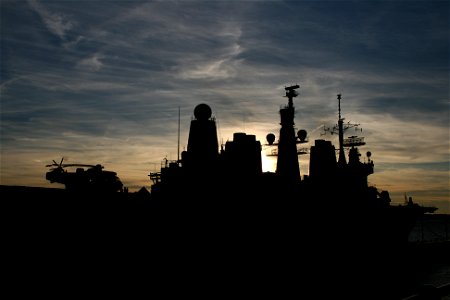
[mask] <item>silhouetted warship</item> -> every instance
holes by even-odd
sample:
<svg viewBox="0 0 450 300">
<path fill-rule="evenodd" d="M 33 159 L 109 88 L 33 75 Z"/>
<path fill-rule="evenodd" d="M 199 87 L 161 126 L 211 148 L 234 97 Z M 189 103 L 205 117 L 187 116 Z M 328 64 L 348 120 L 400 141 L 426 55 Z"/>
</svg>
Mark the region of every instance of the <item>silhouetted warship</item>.
<svg viewBox="0 0 450 300">
<path fill-rule="evenodd" d="M 187 209 L 192 213 L 211 214 L 212 218 L 233 216 L 234 221 L 257 224 L 273 228 L 285 227 L 278 234 L 296 235 L 316 240 L 318 236 L 330 236 L 330 229 L 335 231 L 331 238 L 351 241 L 358 240 L 358 244 L 365 243 L 372 245 L 395 245 L 406 243 L 410 232 L 419 216 L 427 212 L 434 212 L 437 208 L 421 206 L 410 201 L 404 205 L 391 205 L 388 191 L 380 191 L 375 187 L 369 186 L 367 177 L 374 172 L 374 163 L 371 157 L 371 152 L 367 152 L 367 162 L 361 162 L 358 146 L 366 145 L 363 137 L 353 136 L 344 139 L 344 130 L 357 125 L 345 123 L 341 115 L 341 95 L 338 95 L 338 124 L 333 128 L 324 130 L 339 135 L 338 159 L 336 159 L 336 149 L 329 140 L 317 139 L 309 150 L 296 148 L 298 144 L 306 143 L 307 134 L 306 130 L 295 131 L 293 98 L 298 96 L 299 85 L 285 87 L 288 104 L 280 109 L 281 125 L 278 142 L 275 142 L 275 135 L 271 133 L 266 136 L 268 142 L 263 146 L 273 146 L 278 148 L 271 153 L 277 156 L 276 172 L 263 172 L 261 156 L 262 146 L 255 136 L 240 132 L 234 133 L 233 141 L 228 141 L 219 148 L 215 119 L 209 106 L 203 103 L 196 106 L 194 110 L 194 117 L 191 121 L 187 149 L 181 153 L 181 158 L 174 161 L 165 160 L 164 164 L 159 172 L 151 172 L 149 176 L 153 182 L 151 193 L 154 200 L 173 209 L 179 209 L 185 213 Z M 310 153 L 309 176 L 300 176 L 298 154 Z M 345 155 L 345 148 L 349 148 L 348 162 Z"/>
<path fill-rule="evenodd" d="M 11 197 L 14 210 L 3 210 L 12 214 L 21 251 L 43 248 L 39 261 L 46 262 L 60 250 L 62 258 L 57 263 L 78 258 L 75 262 L 86 260 L 97 267 L 99 258 L 104 257 L 104 270 L 117 269 L 117 259 L 121 257 L 123 264 L 139 266 L 138 274 L 149 272 L 184 293 L 188 287 L 191 293 L 210 292 L 233 295 L 247 293 L 265 295 L 303 295 L 317 299 L 399 299 L 412 293 L 410 280 L 434 259 L 436 265 L 446 256 L 448 247 L 439 247 L 441 254 L 436 256 L 435 248 L 413 251 L 406 247 L 409 233 L 418 218 L 428 212 L 434 212 L 436 208 L 419 206 L 411 201 L 404 205 L 391 205 L 388 191 L 380 191 L 368 184 L 367 177 L 374 172 L 374 163 L 368 151 L 366 162 L 361 162 L 358 147 L 365 144 L 364 138 L 355 136 L 344 138 L 344 131 L 354 125 L 344 122 L 340 109 L 341 96 L 338 94 L 339 108 L 338 125 L 324 130 L 339 135 L 338 160 L 335 148 L 330 141 L 318 138 L 308 150 L 296 148 L 307 141 L 307 130 L 295 131 L 293 99 L 297 96 L 298 85 L 285 87 L 288 104 L 280 109 L 281 127 L 277 142 L 273 133 L 268 134 L 266 147 L 276 147 L 272 153 L 278 157 L 276 172 L 262 172 L 262 144 L 252 135 L 241 132 L 234 133 L 233 140 L 219 146 L 215 119 L 209 106 L 203 103 L 196 106 L 191 122 L 187 148 L 176 161 L 165 161 L 160 171 L 149 174 L 153 183 L 150 197 L 138 197 L 129 202 L 131 194 L 123 192 L 122 185 L 115 172 L 104 171 L 100 165 L 76 165 L 53 162 L 46 177 L 49 181 L 65 184 L 66 189 L 1 188 L 2 193 Z M 300 176 L 298 154 L 310 153 L 309 176 Z M 66 172 L 65 167 L 78 167 L 76 172 Z M 181 283 L 169 281 L 174 275 L 180 278 Z M 130 275 L 129 270 L 121 274 L 113 272 L 113 276 Z M 348 162 L 344 149 L 349 147 Z M 89 275 L 86 267 L 80 274 Z M 68 256 L 66 249 L 74 249 Z M 22 259 L 30 256 L 24 252 Z"/>
<path fill-rule="evenodd" d="M 298 148 L 300 144 L 308 143 L 306 129 L 296 131 L 294 121 L 295 111 L 293 100 L 298 94 L 299 85 L 285 86 L 285 95 L 289 102 L 279 110 L 281 126 L 277 142 L 273 133 L 266 134 L 267 143 L 263 145 L 253 135 L 240 132 L 234 133 L 233 140 L 219 146 L 215 121 L 210 106 L 202 102 L 194 108 L 194 117 L 191 121 L 187 147 L 175 161 L 164 160 L 159 172 L 150 172 L 152 201 L 158 204 L 158 212 L 166 227 L 172 227 L 170 231 L 187 245 L 192 245 L 194 240 L 208 249 L 216 249 L 224 263 L 250 265 L 252 276 L 268 284 L 281 279 L 286 282 L 292 282 L 292 277 L 281 275 L 287 269 L 307 274 L 308 278 L 301 286 L 305 291 L 311 290 L 314 297 L 339 295 L 354 299 L 399 299 L 402 289 L 410 283 L 407 274 L 417 272 L 417 253 L 408 249 L 408 236 L 417 220 L 425 213 L 435 211 L 436 207 L 425 207 L 409 201 L 403 205 L 392 205 L 388 191 L 381 191 L 368 184 L 368 176 L 374 172 L 374 164 L 369 151 L 365 162 L 360 161 L 359 147 L 365 145 L 364 138 L 356 136 L 344 137 L 345 130 L 356 125 L 344 122 L 340 108 L 341 95 L 337 95 L 338 105 L 338 124 L 333 128 L 325 128 L 325 132 L 337 133 L 340 141 L 337 150 L 329 140 L 316 139 L 310 149 Z M 263 147 L 277 147 L 270 154 L 277 156 L 276 172 L 263 172 L 261 153 Z M 298 155 L 310 153 L 309 175 L 301 177 Z M 348 161 L 344 151 L 348 148 Z"/>
</svg>

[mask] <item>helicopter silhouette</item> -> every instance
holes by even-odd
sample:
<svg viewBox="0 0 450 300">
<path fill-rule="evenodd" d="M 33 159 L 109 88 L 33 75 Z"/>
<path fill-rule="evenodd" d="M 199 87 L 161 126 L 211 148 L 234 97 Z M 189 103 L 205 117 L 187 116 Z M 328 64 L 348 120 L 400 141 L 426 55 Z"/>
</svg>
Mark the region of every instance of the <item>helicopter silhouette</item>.
<svg viewBox="0 0 450 300">
<path fill-rule="evenodd" d="M 45 165 L 51 169 L 46 174 L 46 179 L 52 183 L 57 182 L 65 185 L 66 190 L 77 192 L 83 192 L 87 191 L 92 192 L 118 192 L 122 191 L 123 185 L 116 172 L 110 171 L 105 171 L 103 166 L 99 164 L 94 165 L 88 164 L 63 164 L 64 156 L 58 164 L 54 159 L 52 164 Z M 76 168 L 75 171 L 69 171 L 65 168 L 71 168 L 69 167 Z"/>
</svg>

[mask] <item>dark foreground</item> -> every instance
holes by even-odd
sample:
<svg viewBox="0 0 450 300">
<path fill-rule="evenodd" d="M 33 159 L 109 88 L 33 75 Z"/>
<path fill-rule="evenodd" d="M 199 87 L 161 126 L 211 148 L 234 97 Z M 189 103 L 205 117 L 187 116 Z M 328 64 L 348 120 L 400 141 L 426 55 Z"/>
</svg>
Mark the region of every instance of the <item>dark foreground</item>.
<svg viewBox="0 0 450 300">
<path fill-rule="evenodd" d="M 345 235 L 346 227 L 333 226 L 328 222 L 321 222 L 322 215 L 317 212 L 305 212 L 296 219 L 284 218 L 281 208 L 240 209 L 208 204 L 196 205 L 169 206 L 154 202 L 149 195 L 136 195 L 103 197 L 98 195 L 68 195 L 64 190 L 0 187 L 5 238 L 2 244 L 6 250 L 3 257 L 7 267 L 4 273 L 18 295 L 31 291 L 36 295 L 69 295 L 86 296 L 114 294 L 131 297 L 135 294 L 170 297 L 181 294 L 185 297 L 250 297 L 324 299 L 402 299 L 426 289 L 423 284 L 427 276 L 450 265 L 450 242 L 385 245 L 372 244 L 361 238 L 365 231 L 355 223 L 351 235 Z"/>
</svg>

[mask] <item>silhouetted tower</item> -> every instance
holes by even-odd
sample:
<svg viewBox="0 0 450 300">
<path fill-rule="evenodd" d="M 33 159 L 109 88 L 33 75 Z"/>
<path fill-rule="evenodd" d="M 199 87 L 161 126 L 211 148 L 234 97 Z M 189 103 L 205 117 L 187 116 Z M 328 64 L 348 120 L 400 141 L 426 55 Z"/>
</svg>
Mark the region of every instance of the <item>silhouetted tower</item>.
<svg viewBox="0 0 450 300">
<path fill-rule="evenodd" d="M 280 109 L 281 125 L 278 147 L 278 156 L 276 174 L 286 180 L 291 181 L 300 180 L 300 172 L 298 160 L 296 136 L 294 126 L 294 120 L 295 110 L 293 104 L 293 98 L 299 95 L 295 90 L 299 88 L 299 84 L 293 86 L 285 87 L 286 93 L 286 97 L 288 97 L 288 105 Z"/>
<path fill-rule="evenodd" d="M 198 104 L 194 110 L 194 117 L 196 118 L 191 121 L 187 150 L 183 158 L 183 163 L 186 167 L 198 170 L 213 169 L 217 165 L 219 155 L 218 150 L 218 142 L 215 119 L 211 117 L 212 112 L 210 107 L 206 104 Z"/>
</svg>

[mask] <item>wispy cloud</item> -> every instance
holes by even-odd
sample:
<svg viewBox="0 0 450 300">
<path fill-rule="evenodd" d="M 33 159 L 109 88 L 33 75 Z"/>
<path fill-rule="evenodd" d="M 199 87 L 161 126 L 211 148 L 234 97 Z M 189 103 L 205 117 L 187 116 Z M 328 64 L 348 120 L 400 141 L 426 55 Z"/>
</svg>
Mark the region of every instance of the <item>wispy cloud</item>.
<svg viewBox="0 0 450 300">
<path fill-rule="evenodd" d="M 70 20 L 63 14 L 59 13 L 51 12 L 43 5 L 36 0 L 28 0 L 29 5 L 33 9 L 38 13 L 48 30 L 53 34 L 57 36 L 62 40 L 66 40 L 66 33 L 74 27 L 74 23 Z"/>
<path fill-rule="evenodd" d="M 218 80 L 227 79 L 235 77 L 237 73 L 238 66 L 240 62 L 239 60 L 225 59 L 221 59 L 204 64 L 206 63 L 195 66 L 187 66 L 183 68 L 184 70 L 180 72 L 180 77 L 183 79 L 195 79 Z"/>
<path fill-rule="evenodd" d="M 95 54 L 87 58 L 85 58 L 79 61 L 77 65 L 77 67 L 81 69 L 93 71 L 97 71 L 101 69 L 103 65 L 103 64 L 101 61 L 102 55 L 98 53 Z"/>
</svg>

